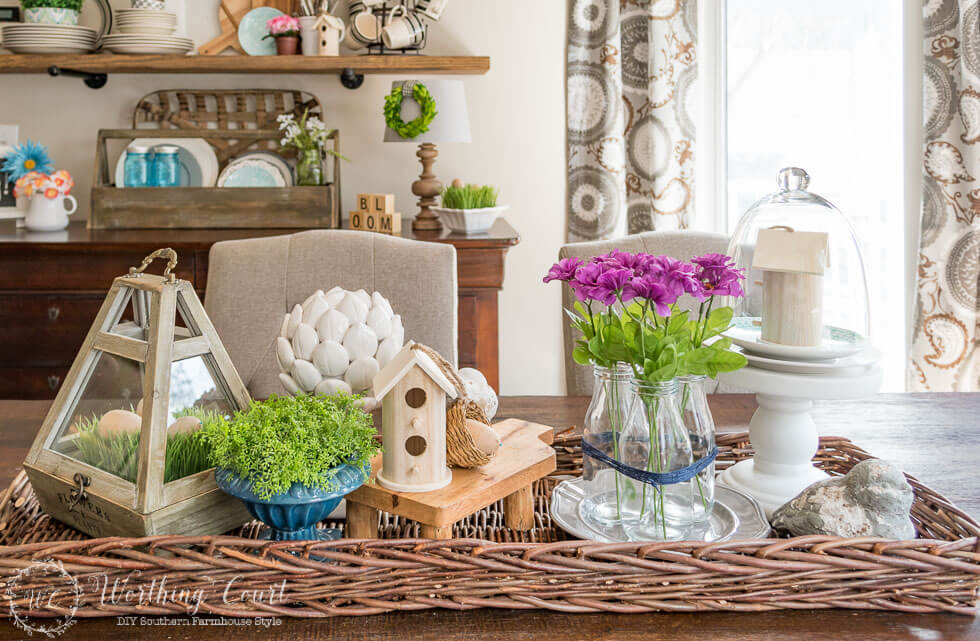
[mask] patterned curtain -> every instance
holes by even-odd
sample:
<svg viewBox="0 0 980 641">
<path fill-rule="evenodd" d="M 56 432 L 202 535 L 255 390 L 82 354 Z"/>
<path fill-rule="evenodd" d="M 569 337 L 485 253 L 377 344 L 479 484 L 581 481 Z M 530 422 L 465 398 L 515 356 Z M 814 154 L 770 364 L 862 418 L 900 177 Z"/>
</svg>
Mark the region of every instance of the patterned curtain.
<svg viewBox="0 0 980 641">
<path fill-rule="evenodd" d="M 924 111 L 925 143 L 923 160 L 924 176 L 920 252 L 918 262 L 917 312 L 909 371 L 910 391 L 975 391 L 980 389 L 980 354 L 978 337 L 980 273 L 980 87 L 980 11 L 977 0 L 932 0 L 923 3 L 924 23 Z"/>
<path fill-rule="evenodd" d="M 602 239 L 651 230 L 687 228 L 693 208 L 696 77 L 697 0 L 568 0 L 567 91 L 567 236 L 570 241 Z"/>
</svg>

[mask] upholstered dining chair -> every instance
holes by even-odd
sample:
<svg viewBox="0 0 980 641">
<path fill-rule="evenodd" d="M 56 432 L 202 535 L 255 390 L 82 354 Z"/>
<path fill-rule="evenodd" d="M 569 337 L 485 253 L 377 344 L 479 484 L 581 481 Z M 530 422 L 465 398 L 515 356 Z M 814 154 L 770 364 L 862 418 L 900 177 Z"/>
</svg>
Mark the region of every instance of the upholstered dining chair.
<svg viewBox="0 0 980 641">
<path fill-rule="evenodd" d="M 728 236 L 716 233 L 689 231 L 654 231 L 613 240 L 596 241 L 566 244 L 559 250 L 559 258 L 578 257 L 587 260 L 593 256 L 606 253 L 614 249 L 632 252 L 641 251 L 657 255 L 666 255 L 683 260 L 712 252 L 723 253 L 727 250 Z M 577 336 L 570 326 L 563 311 L 562 314 L 564 357 L 566 380 L 566 390 L 569 395 L 592 395 L 593 379 L 591 369 L 578 365 L 571 356 Z M 562 307 L 570 309 L 574 301 L 574 296 L 568 287 L 562 286 Z"/>
<path fill-rule="evenodd" d="M 457 359 L 457 285 L 456 250 L 451 245 L 415 241 L 373 233 L 338 230 L 312 230 L 289 235 L 219 242 L 210 249 L 205 307 L 241 377 L 253 398 L 264 399 L 273 393 L 286 394 L 279 380 L 274 342 L 279 333 L 284 315 L 318 289 L 328 290 L 337 285 L 349 290 L 377 291 L 389 300 L 396 314 L 401 315 L 407 338 L 431 346 L 454 364 Z"/>
</svg>

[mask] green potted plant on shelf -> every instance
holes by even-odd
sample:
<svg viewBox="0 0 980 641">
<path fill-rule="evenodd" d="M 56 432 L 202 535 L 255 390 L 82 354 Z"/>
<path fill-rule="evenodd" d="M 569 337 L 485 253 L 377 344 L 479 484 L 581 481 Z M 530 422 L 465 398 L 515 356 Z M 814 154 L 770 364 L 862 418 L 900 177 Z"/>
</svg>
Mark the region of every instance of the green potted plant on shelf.
<svg viewBox="0 0 980 641">
<path fill-rule="evenodd" d="M 490 229 L 496 219 L 508 206 L 497 206 L 498 190 L 488 185 L 481 186 L 470 184 L 464 185 L 460 179 L 455 179 L 452 184 L 444 189 L 441 198 L 441 206 L 432 208 L 439 216 L 441 221 L 452 231 L 467 234 L 485 233 Z"/>
<path fill-rule="evenodd" d="M 79 13 L 81 12 L 84 0 L 21 0 L 21 4 L 24 11 L 24 20 L 28 23 L 33 23 L 67 25 L 77 25 Z"/>
<path fill-rule="evenodd" d="M 310 115 L 308 108 L 298 120 L 293 114 L 281 114 L 276 118 L 281 136 L 280 145 L 283 150 L 295 149 L 297 156 L 296 174 L 298 186 L 316 186 L 324 184 L 324 178 L 322 164 L 322 153 L 328 153 L 337 158 L 346 159 L 343 155 L 324 147 L 334 130 L 328 129 L 320 118 Z"/>
<path fill-rule="evenodd" d="M 253 516 L 270 526 L 272 540 L 303 540 L 331 538 L 330 533 L 316 530 L 316 523 L 329 515 L 344 496 L 363 484 L 370 475 L 370 461 L 380 450 L 371 416 L 356 405 L 357 396 L 273 396 L 267 400 L 253 402 L 246 410 L 237 412 L 229 421 L 206 424 L 201 431 L 211 450 L 211 461 L 217 468 L 215 474 L 218 486 L 227 493 L 240 499 Z"/>
</svg>

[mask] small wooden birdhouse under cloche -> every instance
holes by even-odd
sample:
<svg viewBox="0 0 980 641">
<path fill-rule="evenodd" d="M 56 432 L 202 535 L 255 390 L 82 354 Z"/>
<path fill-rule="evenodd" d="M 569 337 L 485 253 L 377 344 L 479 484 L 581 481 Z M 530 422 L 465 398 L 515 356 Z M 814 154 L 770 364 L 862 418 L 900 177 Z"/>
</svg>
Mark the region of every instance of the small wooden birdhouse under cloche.
<svg viewBox="0 0 980 641">
<path fill-rule="evenodd" d="M 142 265 L 115 279 L 23 465 L 43 509 L 53 517 L 95 537 L 119 536 L 220 534 L 251 519 L 241 503 L 217 488 L 206 444 L 198 433 L 202 426 L 248 406 L 250 398 L 190 282 L 174 278 L 177 254 L 169 248 L 148 255 Z M 144 272 L 157 256 L 169 259 L 162 277 Z"/>
<path fill-rule="evenodd" d="M 422 350 L 422 346 L 410 341 L 375 377 L 373 385 L 376 397 L 382 401 L 382 429 L 384 450 L 382 466 L 377 475 L 377 481 L 386 488 L 400 492 L 425 492 L 442 488 L 452 481 L 452 473 L 446 464 L 446 399 L 456 399 L 456 389 L 434 360 Z"/>
<path fill-rule="evenodd" d="M 828 233 L 797 231 L 787 227 L 759 229 L 752 268 L 762 273 L 761 337 L 763 341 L 794 346 L 815 346 L 821 343 L 823 332 L 824 271 L 828 264 Z"/>
</svg>

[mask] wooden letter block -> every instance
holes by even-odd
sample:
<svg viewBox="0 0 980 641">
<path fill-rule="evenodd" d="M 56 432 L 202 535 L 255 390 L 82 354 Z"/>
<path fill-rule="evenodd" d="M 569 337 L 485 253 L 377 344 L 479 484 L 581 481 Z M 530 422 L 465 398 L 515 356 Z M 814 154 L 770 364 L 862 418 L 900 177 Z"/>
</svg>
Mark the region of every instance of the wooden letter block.
<svg viewBox="0 0 980 641">
<path fill-rule="evenodd" d="M 393 194 L 370 194 L 370 199 L 371 201 L 368 210 L 379 213 L 384 213 L 389 214 L 394 212 L 395 198 Z"/>
<path fill-rule="evenodd" d="M 372 212 L 360 211 L 350 212 L 350 229 L 362 231 L 379 231 L 379 227 L 380 223 L 378 215 Z"/>
<path fill-rule="evenodd" d="M 358 209 L 361 211 L 369 211 L 370 205 L 372 200 L 371 198 L 371 194 L 365 194 L 363 193 L 358 195 Z"/>
<path fill-rule="evenodd" d="M 401 214 L 397 212 L 387 214 L 380 214 L 379 216 L 380 226 L 378 231 L 385 234 L 392 235 L 401 235 L 401 230 L 402 226 L 401 221 Z"/>
</svg>

